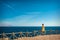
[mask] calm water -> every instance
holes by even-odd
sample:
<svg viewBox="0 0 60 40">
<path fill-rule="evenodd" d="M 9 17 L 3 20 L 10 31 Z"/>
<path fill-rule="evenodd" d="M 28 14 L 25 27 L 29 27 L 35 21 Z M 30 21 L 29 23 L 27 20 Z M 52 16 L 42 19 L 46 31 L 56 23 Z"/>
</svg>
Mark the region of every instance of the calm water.
<svg viewBox="0 0 60 40">
<path fill-rule="evenodd" d="M 15 32 L 21 32 L 19 31 L 24 32 L 28 32 L 26 31 L 31 32 L 35 30 L 41 30 L 41 25 L 40 27 L 38 26 L 32 27 L 34 26 L 25 27 L 27 26 L 23 26 L 17 27 L 19 26 L 11 27 L 13 26 L 9 27 L 0 27 L 0 33 L 4 32 L 8 33 Z M 59 30 L 60 31 L 60 26 L 49 26 L 44 28 L 46 28 L 46 30 L 51 30 L 49 29 L 55 30 Z M 59 33 L 60 33 L 60 32 L 59 32 Z"/>
</svg>

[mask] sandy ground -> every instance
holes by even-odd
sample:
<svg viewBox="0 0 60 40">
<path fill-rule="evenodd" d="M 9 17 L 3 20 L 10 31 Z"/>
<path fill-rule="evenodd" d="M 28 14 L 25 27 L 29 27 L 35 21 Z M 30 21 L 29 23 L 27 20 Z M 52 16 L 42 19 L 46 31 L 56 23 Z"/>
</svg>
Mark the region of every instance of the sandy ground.
<svg viewBox="0 0 60 40">
<path fill-rule="evenodd" d="M 56 35 L 41 35 L 33 37 L 25 37 L 14 39 L 15 40 L 60 40 L 60 34 Z M 10 40 L 8 38 L 4 38 L 6 39 L 2 39 L 5 40 Z M 2 40 L 1 37 L 0 40 Z"/>
<path fill-rule="evenodd" d="M 35 37 L 30 37 L 18 38 L 18 40 L 60 40 L 60 35 L 41 35 L 43 36 L 40 35 Z"/>
</svg>

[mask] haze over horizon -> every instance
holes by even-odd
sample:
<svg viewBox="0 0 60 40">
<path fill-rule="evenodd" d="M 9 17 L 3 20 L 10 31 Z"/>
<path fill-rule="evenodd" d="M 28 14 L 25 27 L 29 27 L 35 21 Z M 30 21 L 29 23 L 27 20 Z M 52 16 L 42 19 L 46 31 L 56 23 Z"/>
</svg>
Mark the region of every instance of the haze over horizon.
<svg viewBox="0 0 60 40">
<path fill-rule="evenodd" d="M 2 8 L 0 9 L 1 12 L 0 13 L 1 13 L 1 17 L 0 18 L 2 19 L 0 20 L 0 26 L 41 26 L 41 24 L 45 24 L 45 26 L 60 26 L 60 16 L 59 15 L 60 15 L 60 1 L 59 0 L 56 0 L 54 1 L 54 0 L 49 0 L 49 1 L 48 0 L 36 0 L 34 1 L 34 0 L 15 0 L 15 1 L 14 0 L 8 0 L 8 1 L 1 0 L 0 3 L 1 3 L 0 8 Z M 3 9 L 1 10 L 1 9 Z"/>
</svg>

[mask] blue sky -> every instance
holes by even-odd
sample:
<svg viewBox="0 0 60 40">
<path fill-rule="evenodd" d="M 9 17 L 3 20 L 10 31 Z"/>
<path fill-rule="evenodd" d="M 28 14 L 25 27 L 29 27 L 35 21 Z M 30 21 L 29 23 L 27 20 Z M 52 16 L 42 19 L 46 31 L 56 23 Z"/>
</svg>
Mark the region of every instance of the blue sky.
<svg viewBox="0 0 60 40">
<path fill-rule="evenodd" d="M 60 5 L 58 4 L 60 4 L 58 0 L 54 0 L 56 1 L 52 0 L 48 1 L 49 0 L 34 0 L 36 1 L 32 0 L 14 0 L 16 1 L 12 0 L 7 0 L 9 1 L 5 0 L 6 1 L 3 0 L 1 2 L 0 0 L 1 5 L 0 6 L 1 10 L 0 8 L 1 13 L 0 11 L 1 15 L 1 18 L 0 16 L 1 20 L 1 23 L 0 24 L 4 26 L 41 26 L 42 22 L 43 24 L 44 22 L 45 26 L 60 26 L 59 20 L 60 22 L 60 15 L 59 17 L 60 11 L 59 13 L 60 9 Z"/>
</svg>

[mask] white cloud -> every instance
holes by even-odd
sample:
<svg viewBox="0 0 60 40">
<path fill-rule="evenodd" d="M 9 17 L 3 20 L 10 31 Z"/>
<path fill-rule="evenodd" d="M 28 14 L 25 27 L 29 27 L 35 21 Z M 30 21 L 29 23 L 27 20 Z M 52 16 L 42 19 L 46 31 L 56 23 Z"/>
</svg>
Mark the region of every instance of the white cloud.
<svg viewBox="0 0 60 40">
<path fill-rule="evenodd" d="M 33 15 L 23 15 L 21 16 L 15 17 L 10 19 L 6 19 L 2 21 L 0 26 L 21 26 L 28 25 L 29 20 L 32 19 L 32 18 L 37 16 L 38 15 L 31 16 Z"/>
<path fill-rule="evenodd" d="M 26 14 L 31 15 L 39 15 L 43 12 L 26 12 Z"/>
<path fill-rule="evenodd" d="M 44 23 L 46 27 L 47 26 L 60 26 L 60 23 L 56 20 L 47 20 L 49 21 L 45 20 L 40 20 L 41 18 L 39 20 L 39 16 L 41 15 L 22 15 L 20 16 L 19 16 L 9 19 L 2 20 L 1 24 L 0 22 L 0 26 L 42 26 L 40 25 Z M 30 13 L 26 12 L 29 14 L 32 13 L 31 14 L 35 12 L 30 12 Z M 35 14 L 38 14 L 36 13 L 40 14 L 40 12 L 36 12 Z M 38 20 L 35 19 L 38 18 Z"/>
<path fill-rule="evenodd" d="M 39 22 L 41 21 L 33 21 L 33 22 L 25 19 L 25 21 L 20 20 L 14 21 L 4 21 L 3 20 L 2 25 L 0 25 L 1 26 L 41 26 L 43 22 L 45 25 L 46 26 L 60 26 L 60 24 L 56 21 L 47 21 L 41 22 L 43 21 Z"/>
<path fill-rule="evenodd" d="M 4 3 L 3 4 L 7 7 L 13 9 L 14 9 L 11 5 Z"/>
</svg>

